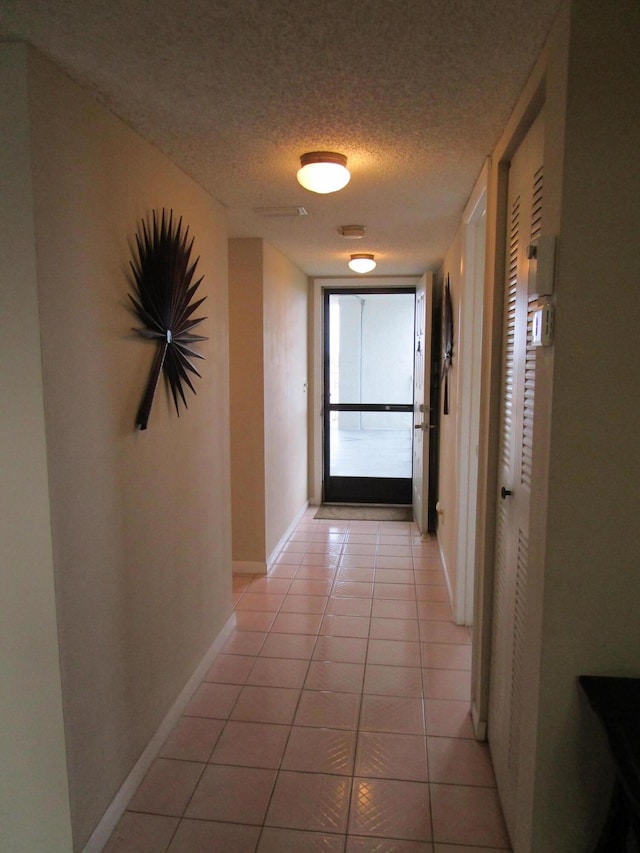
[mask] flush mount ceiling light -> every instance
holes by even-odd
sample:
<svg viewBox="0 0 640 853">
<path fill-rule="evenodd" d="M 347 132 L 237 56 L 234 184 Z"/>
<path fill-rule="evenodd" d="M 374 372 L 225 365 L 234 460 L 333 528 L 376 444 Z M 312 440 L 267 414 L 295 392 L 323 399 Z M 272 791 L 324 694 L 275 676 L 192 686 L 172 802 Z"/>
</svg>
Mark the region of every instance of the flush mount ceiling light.
<svg viewBox="0 0 640 853">
<path fill-rule="evenodd" d="M 376 266 L 373 254 L 361 253 L 357 254 L 352 254 L 348 266 L 353 271 L 362 274 L 372 271 Z"/>
<path fill-rule="evenodd" d="M 364 237 L 366 231 L 366 227 L 361 225 L 346 225 L 338 228 L 338 232 L 344 239 L 360 239 Z"/>
<path fill-rule="evenodd" d="M 326 194 L 338 191 L 348 184 L 351 175 L 346 167 L 347 157 L 336 152 L 321 152 L 310 152 L 302 155 L 300 159 L 301 167 L 297 173 L 297 180 L 304 188 L 317 193 Z"/>
</svg>

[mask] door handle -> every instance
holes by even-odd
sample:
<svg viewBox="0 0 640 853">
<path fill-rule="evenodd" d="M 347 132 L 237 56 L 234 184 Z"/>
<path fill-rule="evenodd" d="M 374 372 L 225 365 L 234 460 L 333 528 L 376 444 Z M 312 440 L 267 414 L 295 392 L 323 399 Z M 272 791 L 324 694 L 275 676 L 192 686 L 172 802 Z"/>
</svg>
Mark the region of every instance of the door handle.
<svg viewBox="0 0 640 853">
<path fill-rule="evenodd" d="M 415 424 L 414 427 L 415 430 L 422 429 L 424 429 L 424 424 L 422 423 L 418 424 Z"/>
<path fill-rule="evenodd" d="M 507 496 L 511 496 L 512 495 L 512 491 L 507 489 L 503 486 L 500 493 L 503 500 L 506 499 Z"/>
</svg>

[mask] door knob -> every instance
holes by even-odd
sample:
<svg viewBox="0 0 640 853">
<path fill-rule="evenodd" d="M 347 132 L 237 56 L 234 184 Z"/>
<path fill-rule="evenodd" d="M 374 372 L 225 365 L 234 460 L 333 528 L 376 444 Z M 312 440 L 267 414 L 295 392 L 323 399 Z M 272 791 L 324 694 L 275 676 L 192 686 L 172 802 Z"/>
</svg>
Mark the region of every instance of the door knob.
<svg viewBox="0 0 640 853">
<path fill-rule="evenodd" d="M 424 428 L 424 424 L 422 423 L 418 424 L 415 424 L 414 427 L 415 430 L 422 429 Z"/>
<path fill-rule="evenodd" d="M 503 500 L 508 496 L 512 495 L 512 491 L 507 489 L 503 486 L 501 489 L 501 493 L 500 493 Z"/>
</svg>

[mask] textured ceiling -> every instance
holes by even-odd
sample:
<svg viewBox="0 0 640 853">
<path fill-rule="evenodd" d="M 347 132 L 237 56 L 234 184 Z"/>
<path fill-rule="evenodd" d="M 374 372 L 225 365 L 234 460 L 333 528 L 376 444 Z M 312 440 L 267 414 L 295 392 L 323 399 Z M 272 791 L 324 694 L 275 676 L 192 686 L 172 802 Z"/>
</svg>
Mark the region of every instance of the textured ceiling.
<svg viewBox="0 0 640 853">
<path fill-rule="evenodd" d="M 498 139 L 554 19 L 560 0 L 314 0 L 0 0 L 0 38 L 25 38 L 82 84 L 91 88 L 111 110 L 167 154 L 227 208 L 230 236 L 265 238 L 311 275 L 344 275 L 350 251 L 374 252 L 380 275 L 419 274 L 442 261 L 484 159 Z M 352 176 L 349 186 L 336 195 L 318 196 L 299 187 L 294 176 L 302 153 L 313 150 L 335 150 L 347 155 Z M 303 205 L 309 215 L 297 218 L 264 218 L 255 208 Z M 361 223 L 368 229 L 363 240 L 347 242 L 337 234 L 338 226 Z"/>
</svg>

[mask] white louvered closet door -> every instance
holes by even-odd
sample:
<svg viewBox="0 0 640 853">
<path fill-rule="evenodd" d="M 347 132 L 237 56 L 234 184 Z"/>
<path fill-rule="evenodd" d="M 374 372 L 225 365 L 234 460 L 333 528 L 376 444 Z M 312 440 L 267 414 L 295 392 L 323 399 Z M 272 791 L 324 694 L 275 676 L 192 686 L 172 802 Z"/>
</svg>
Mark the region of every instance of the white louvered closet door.
<svg viewBox="0 0 640 853">
<path fill-rule="evenodd" d="M 543 170 L 542 165 L 544 125 L 539 115 L 510 162 L 507 229 L 507 261 L 504 311 L 500 467 L 498 484 L 495 569 L 491 655 L 491 671 L 488 734 L 498 787 L 510 836 L 515 839 L 519 744 L 524 672 L 523 664 L 525 615 L 527 604 L 527 585 L 533 420 L 535 395 L 535 349 L 531 346 L 532 306 L 536 300 L 528 295 L 528 247 L 539 235 L 542 219 Z"/>
</svg>

